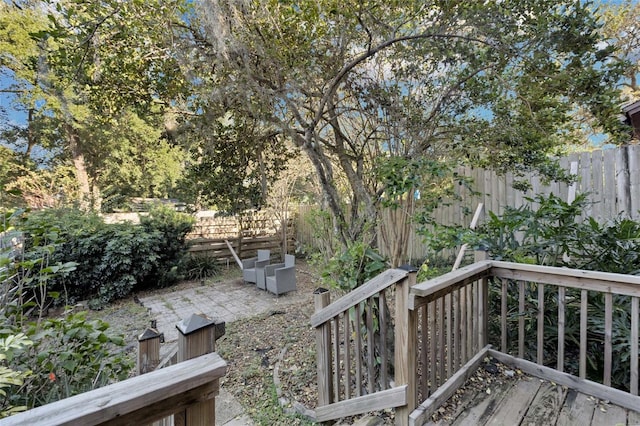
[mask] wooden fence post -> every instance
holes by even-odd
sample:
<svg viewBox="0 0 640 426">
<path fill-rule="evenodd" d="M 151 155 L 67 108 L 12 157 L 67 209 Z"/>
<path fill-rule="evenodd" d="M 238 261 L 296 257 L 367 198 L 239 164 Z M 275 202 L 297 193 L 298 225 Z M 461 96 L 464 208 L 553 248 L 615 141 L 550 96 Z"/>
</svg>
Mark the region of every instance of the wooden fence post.
<svg viewBox="0 0 640 426">
<path fill-rule="evenodd" d="M 407 404 L 396 409 L 396 425 L 408 426 L 409 416 L 416 407 L 417 403 L 417 347 L 417 311 L 409 309 L 408 305 L 410 288 L 416 283 L 417 269 L 410 267 L 400 267 L 409 271 L 408 276 L 396 284 L 395 361 L 395 386 L 407 385 L 407 392 L 406 396 Z"/>
<path fill-rule="evenodd" d="M 318 406 L 323 406 L 331 404 L 333 400 L 332 374 L 331 347 L 331 323 L 326 323 L 316 328 L 317 366 L 318 394 Z M 330 294 L 328 290 L 323 288 L 319 288 L 314 291 L 314 300 L 315 312 L 319 311 L 330 304 Z"/>
<path fill-rule="evenodd" d="M 199 315 L 195 314 L 177 324 L 176 327 L 179 331 L 178 348 L 177 358 L 179 363 L 205 354 L 211 353 L 215 351 L 216 330 L 216 325 L 213 320 L 201 314 Z M 206 426 L 215 424 L 215 396 L 218 392 L 218 382 L 216 381 L 213 390 L 214 394 L 211 398 L 188 407 L 184 412 L 175 415 L 175 425 L 194 426 Z"/>
<path fill-rule="evenodd" d="M 156 321 L 151 321 L 151 327 L 146 329 L 142 334 L 138 336 L 137 374 L 138 375 L 147 373 L 156 369 L 160 361 L 160 345 L 163 335 L 156 330 Z"/>
</svg>

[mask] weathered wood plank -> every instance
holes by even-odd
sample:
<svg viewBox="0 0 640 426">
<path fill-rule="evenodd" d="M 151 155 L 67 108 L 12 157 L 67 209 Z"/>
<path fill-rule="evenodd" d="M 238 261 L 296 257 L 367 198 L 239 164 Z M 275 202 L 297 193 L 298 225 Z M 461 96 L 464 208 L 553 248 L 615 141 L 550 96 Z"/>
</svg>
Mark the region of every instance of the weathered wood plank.
<svg viewBox="0 0 640 426">
<path fill-rule="evenodd" d="M 630 426 L 635 426 L 640 425 L 640 409 L 636 411 L 630 410 L 629 409 L 628 416 L 628 423 L 626 423 Z"/>
<path fill-rule="evenodd" d="M 531 404 L 531 408 L 526 414 L 522 421 L 521 425 L 554 425 L 566 396 L 567 388 L 548 381 L 544 381 Z"/>
<path fill-rule="evenodd" d="M 639 379 L 639 337 L 640 319 L 639 298 L 632 298 L 631 303 L 631 326 L 630 343 L 631 347 L 630 354 L 630 390 L 633 395 L 638 395 Z"/>
<path fill-rule="evenodd" d="M 345 374 L 345 399 L 351 399 L 351 342 L 350 344 L 351 337 L 350 324 L 349 311 L 345 311 L 343 315 L 343 329 L 344 351 L 344 358 L 343 362 Z"/>
<path fill-rule="evenodd" d="M 330 323 L 325 323 L 320 327 L 315 329 L 316 349 L 317 381 L 318 391 L 318 405 L 322 406 L 330 404 L 333 400 L 332 374 L 331 349 L 331 332 Z M 316 311 L 323 309 L 330 303 L 330 292 L 325 289 L 319 289 L 314 292 L 314 306 Z"/>
<path fill-rule="evenodd" d="M 503 401 L 498 408 L 487 420 L 486 425 L 502 426 L 503 425 L 519 425 L 530 407 L 532 402 L 539 390 L 542 382 L 536 378 L 523 378 L 515 383 L 508 395 Z"/>
<path fill-rule="evenodd" d="M 474 281 L 487 275 L 487 271 L 492 267 L 492 261 L 488 261 L 478 262 L 464 267 L 427 281 L 419 283 L 412 287 L 411 292 L 414 297 L 426 297 L 464 281 L 469 282 Z"/>
<path fill-rule="evenodd" d="M 484 424 L 495 412 L 502 402 L 507 396 L 516 382 L 514 381 L 504 381 L 489 385 L 485 388 L 490 391 L 479 392 L 470 404 L 468 409 L 463 412 L 452 424 L 456 426 L 475 426 Z"/>
<path fill-rule="evenodd" d="M 612 360 L 612 315 L 613 307 L 612 294 L 608 293 L 604 294 L 605 300 L 605 317 L 604 340 L 604 371 L 603 384 L 606 386 L 611 386 Z"/>
<path fill-rule="evenodd" d="M 627 425 L 627 410 L 615 405 L 607 404 L 601 402 L 595 409 L 593 414 L 592 423 L 594 425 Z"/>
<path fill-rule="evenodd" d="M 640 296 L 640 276 L 611 273 L 535 265 L 496 261 L 492 261 L 491 275 L 503 278 L 563 286 L 573 288 L 591 290 L 606 293 L 613 293 L 636 297 Z"/>
<path fill-rule="evenodd" d="M 581 290 L 580 313 L 580 337 L 579 360 L 579 376 L 582 380 L 586 378 L 586 360 L 587 340 L 588 332 L 587 328 L 588 312 L 588 290 Z"/>
<path fill-rule="evenodd" d="M 409 425 L 420 425 L 426 421 L 445 401 L 451 397 L 459 387 L 463 385 L 468 378 L 472 375 L 483 361 L 488 351 L 488 347 L 480 351 L 473 357 L 439 388 L 412 412 L 409 418 Z"/>
<path fill-rule="evenodd" d="M 339 402 L 325 406 L 316 408 L 316 421 L 323 422 L 331 420 L 364 413 L 389 408 L 394 408 L 407 404 L 406 397 L 407 386 L 403 385 L 383 391 L 377 392 L 370 395 L 366 395 Z"/>
<path fill-rule="evenodd" d="M 508 281 L 504 279 L 500 279 L 501 289 L 501 315 L 500 319 L 501 337 L 501 351 L 506 353 L 508 345 L 507 336 L 507 324 L 508 302 L 508 296 L 507 292 L 508 286 Z"/>
<path fill-rule="evenodd" d="M 607 400 L 614 404 L 627 409 L 636 410 L 640 407 L 640 397 L 623 391 L 605 386 L 601 384 L 579 378 L 569 374 L 560 372 L 554 369 L 540 365 L 490 349 L 489 354 L 500 362 L 520 369 L 527 374 L 533 375 L 576 390 L 603 400 Z"/>
<path fill-rule="evenodd" d="M 376 294 L 387 287 L 396 283 L 406 277 L 408 273 L 406 270 L 396 269 L 389 269 L 368 281 L 364 284 L 340 298 L 327 307 L 313 314 L 311 318 L 311 323 L 312 327 L 316 327 L 332 318 L 338 314 L 350 308 Z"/>
<path fill-rule="evenodd" d="M 544 315 L 545 309 L 544 288 L 544 284 L 538 283 L 538 301 L 537 324 L 537 364 L 543 364 L 544 360 Z"/>
<path fill-rule="evenodd" d="M 590 425 L 593 417 L 594 410 L 596 406 L 596 399 L 579 392 L 573 389 L 569 389 L 563 406 L 559 414 L 556 424 L 556 426 L 572 426 L 581 425 L 586 426 Z"/>
<path fill-rule="evenodd" d="M 558 287 L 558 339 L 557 370 L 563 372 L 564 370 L 565 346 L 565 309 L 566 289 L 563 287 Z"/>
<path fill-rule="evenodd" d="M 524 317 L 525 311 L 525 281 L 518 281 L 518 297 L 519 301 L 518 316 L 518 357 L 523 359 L 524 355 L 525 331 L 525 321 Z"/>
</svg>

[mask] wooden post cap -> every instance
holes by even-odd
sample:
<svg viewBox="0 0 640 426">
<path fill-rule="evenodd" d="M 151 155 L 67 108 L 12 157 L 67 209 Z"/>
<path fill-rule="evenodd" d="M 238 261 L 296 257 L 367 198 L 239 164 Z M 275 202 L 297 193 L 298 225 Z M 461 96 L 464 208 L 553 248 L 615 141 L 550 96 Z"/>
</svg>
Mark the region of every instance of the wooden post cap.
<svg viewBox="0 0 640 426">
<path fill-rule="evenodd" d="M 157 338 L 161 337 L 161 334 L 155 329 L 151 328 L 147 328 L 143 333 L 138 336 L 138 341 L 140 342 L 155 338 Z"/>
<path fill-rule="evenodd" d="M 187 335 L 207 327 L 213 326 L 215 325 L 215 321 L 203 314 L 193 314 L 188 318 L 183 320 L 176 325 L 176 327 L 183 335 Z"/>
<path fill-rule="evenodd" d="M 313 293 L 314 294 L 321 294 L 329 291 L 330 290 L 320 287 L 316 289 L 315 289 Z"/>
</svg>

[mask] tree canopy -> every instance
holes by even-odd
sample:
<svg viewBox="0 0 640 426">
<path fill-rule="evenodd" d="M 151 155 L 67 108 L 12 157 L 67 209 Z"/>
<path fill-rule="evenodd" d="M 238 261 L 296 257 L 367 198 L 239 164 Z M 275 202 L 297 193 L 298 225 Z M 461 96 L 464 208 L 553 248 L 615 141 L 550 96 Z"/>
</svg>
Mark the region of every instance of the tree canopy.
<svg viewBox="0 0 640 426">
<path fill-rule="evenodd" d="M 617 117 L 617 85 L 620 69 L 611 59 L 612 47 L 600 45 L 600 22 L 589 3 L 578 1 L 497 2 L 407 1 L 272 1 L 216 0 L 198 5 L 208 42 L 205 46 L 216 66 L 217 90 L 211 91 L 211 97 L 263 121 L 287 135 L 310 159 L 324 191 L 324 201 L 336 218 L 343 244 L 362 238 L 375 222 L 381 201 L 390 196 L 389 183 L 413 170 L 412 185 L 405 186 L 405 194 L 443 178 L 443 168 L 435 165 L 445 158 L 494 168 L 500 171 L 537 168 L 548 162 L 548 158 L 571 135 L 572 115 L 580 106 L 591 113 L 601 127 L 615 136 L 621 135 Z M 387 169 L 386 177 L 374 172 Z"/>
</svg>

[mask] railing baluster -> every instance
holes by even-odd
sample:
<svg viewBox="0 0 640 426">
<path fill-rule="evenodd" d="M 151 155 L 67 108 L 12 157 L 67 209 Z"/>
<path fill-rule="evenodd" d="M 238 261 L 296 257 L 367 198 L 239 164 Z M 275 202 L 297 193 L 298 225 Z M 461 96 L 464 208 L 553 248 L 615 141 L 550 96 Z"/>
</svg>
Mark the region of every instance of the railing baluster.
<svg viewBox="0 0 640 426">
<path fill-rule="evenodd" d="M 524 319 L 525 311 L 525 285 L 524 281 L 518 281 L 519 295 L 519 300 L 518 323 L 518 358 L 524 358 L 525 326 L 525 317 Z"/>
<path fill-rule="evenodd" d="M 369 394 L 373 394 L 375 387 L 375 368 L 374 337 L 373 308 L 373 299 L 371 296 L 367 301 L 366 311 L 367 317 L 367 351 L 368 359 L 367 363 L 368 373 L 368 390 Z"/>
<path fill-rule="evenodd" d="M 427 305 L 425 305 L 420 308 L 421 317 L 420 319 L 421 323 L 420 327 L 422 340 L 421 338 L 420 358 L 422 367 L 422 373 L 420 379 L 420 389 L 422 394 L 421 396 L 423 400 L 429 396 L 428 379 L 430 370 L 428 353 L 429 343 L 429 338 Z"/>
<path fill-rule="evenodd" d="M 501 351 L 507 354 L 507 318 L 508 298 L 507 292 L 508 284 L 508 280 L 504 279 L 501 279 L 501 318 L 500 316 L 501 324 Z"/>
<path fill-rule="evenodd" d="M 604 342 L 604 372 L 603 383 L 606 387 L 611 385 L 612 354 L 612 293 L 605 293 L 605 319 Z"/>
<path fill-rule="evenodd" d="M 340 335 L 339 328 L 340 316 L 332 318 L 333 334 L 333 351 L 334 353 L 332 358 L 334 363 L 333 372 L 334 401 L 337 402 L 341 400 L 340 395 L 340 379 L 341 375 L 340 362 Z"/>
<path fill-rule="evenodd" d="M 471 347 L 470 352 L 472 356 L 477 352 L 478 348 L 478 332 L 480 324 L 478 322 L 480 318 L 480 311 L 478 308 L 478 281 L 475 281 L 468 285 L 471 292 L 471 314 L 473 318 L 471 329 Z"/>
<path fill-rule="evenodd" d="M 565 287 L 560 286 L 558 289 L 558 342 L 557 365 L 557 370 L 563 373 L 564 369 L 565 345 L 565 313 L 566 291 Z"/>
<path fill-rule="evenodd" d="M 585 380 L 586 376 L 586 361 L 587 339 L 587 331 L 588 309 L 588 290 L 581 290 L 580 319 L 580 338 L 579 361 L 579 377 Z"/>
<path fill-rule="evenodd" d="M 537 364 L 543 364 L 544 350 L 543 344 L 544 338 L 544 311 L 545 307 L 544 298 L 544 285 L 539 283 L 538 286 L 538 302 L 537 325 Z"/>
<path fill-rule="evenodd" d="M 436 383 L 436 316 L 436 309 L 435 302 L 430 302 L 428 306 L 429 327 L 430 345 L 429 362 L 430 366 L 430 383 L 429 385 L 431 395 L 437 386 Z"/>
<path fill-rule="evenodd" d="M 459 289 L 453 292 L 454 320 L 454 325 L 453 336 L 454 340 L 453 345 L 453 367 L 456 372 L 460 366 L 460 329 L 461 325 L 460 316 L 460 293 Z"/>
<path fill-rule="evenodd" d="M 343 336 L 344 342 L 344 363 L 343 361 L 345 376 L 345 381 L 344 385 L 345 389 L 345 398 L 346 400 L 350 399 L 351 395 L 351 361 L 350 342 L 351 338 L 350 327 L 350 316 L 349 314 L 350 310 L 346 310 L 343 314 L 343 321 L 344 332 Z"/>
<path fill-rule="evenodd" d="M 385 293 L 383 290 L 379 295 L 378 302 L 379 320 L 379 324 L 381 339 L 381 343 L 380 347 L 381 351 L 381 389 L 383 390 L 387 389 L 388 378 L 387 375 L 388 364 L 387 347 L 388 349 L 387 340 L 387 307 L 386 302 Z"/>
<path fill-rule="evenodd" d="M 438 386 L 442 385 L 445 380 L 445 321 L 444 302 L 444 298 L 440 297 L 437 302 L 438 308 L 438 351 L 439 349 L 438 364 L 439 368 L 438 375 Z"/>
<path fill-rule="evenodd" d="M 460 290 L 460 307 L 462 315 L 461 316 L 461 322 L 460 326 L 461 332 L 460 356 L 460 360 L 461 366 L 465 364 L 467 360 L 467 354 L 466 350 L 467 346 L 467 318 L 466 287 L 462 287 Z"/>
<path fill-rule="evenodd" d="M 466 357 L 464 361 L 465 363 L 472 358 L 474 354 L 473 350 L 474 330 L 474 313 L 473 306 L 474 300 L 472 284 L 466 285 L 467 301 L 467 330 L 468 330 L 466 342 Z"/>
<path fill-rule="evenodd" d="M 631 346 L 630 357 L 631 355 L 630 363 L 631 361 L 630 370 L 630 390 L 633 395 L 638 395 L 639 377 L 638 365 L 639 361 L 638 344 L 639 346 L 639 329 L 640 325 L 639 312 L 639 297 L 631 297 Z"/>
<path fill-rule="evenodd" d="M 446 353 L 446 377 L 447 379 L 452 376 L 453 372 L 452 371 L 452 297 L 451 292 L 445 296 L 446 329 L 445 337 Z"/>
<path fill-rule="evenodd" d="M 354 359 L 356 363 L 356 396 L 361 396 L 363 390 L 362 377 L 363 379 L 362 365 L 363 355 L 362 344 L 363 340 L 360 322 L 360 318 L 362 318 L 362 313 L 361 304 L 359 303 L 355 305 L 356 311 L 356 318 L 355 324 L 356 338 L 356 342 Z"/>
</svg>

